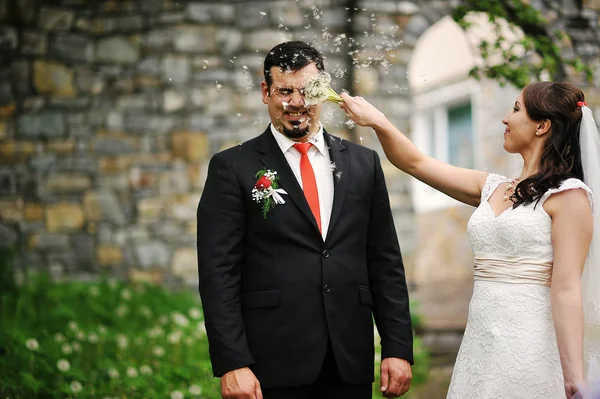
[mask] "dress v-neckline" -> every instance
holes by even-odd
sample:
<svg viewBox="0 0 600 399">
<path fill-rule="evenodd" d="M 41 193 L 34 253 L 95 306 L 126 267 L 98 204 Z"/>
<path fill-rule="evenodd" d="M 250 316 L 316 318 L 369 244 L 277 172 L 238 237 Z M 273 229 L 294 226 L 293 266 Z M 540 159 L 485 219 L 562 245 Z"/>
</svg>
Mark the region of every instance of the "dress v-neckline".
<svg viewBox="0 0 600 399">
<path fill-rule="evenodd" d="M 500 217 L 504 214 L 508 212 L 509 210 L 513 209 L 513 206 L 508 207 L 498 214 L 496 214 L 494 210 L 488 200 L 485 201 L 488 207 L 488 208 L 494 217 L 494 219 L 496 219 Z"/>
</svg>

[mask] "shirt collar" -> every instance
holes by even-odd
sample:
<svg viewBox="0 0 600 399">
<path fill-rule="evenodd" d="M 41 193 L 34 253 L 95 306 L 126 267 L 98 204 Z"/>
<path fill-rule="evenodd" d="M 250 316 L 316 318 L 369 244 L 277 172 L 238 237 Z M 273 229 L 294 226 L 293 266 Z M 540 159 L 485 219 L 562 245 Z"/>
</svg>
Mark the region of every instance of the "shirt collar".
<svg viewBox="0 0 600 399">
<path fill-rule="evenodd" d="M 281 133 L 275 129 L 272 123 L 270 125 L 271 131 L 281 150 L 284 154 L 297 142 L 291 140 Z M 319 129 L 309 140 L 319 152 L 323 155 L 325 155 L 326 147 L 323 131 L 323 126 L 319 122 Z"/>
</svg>

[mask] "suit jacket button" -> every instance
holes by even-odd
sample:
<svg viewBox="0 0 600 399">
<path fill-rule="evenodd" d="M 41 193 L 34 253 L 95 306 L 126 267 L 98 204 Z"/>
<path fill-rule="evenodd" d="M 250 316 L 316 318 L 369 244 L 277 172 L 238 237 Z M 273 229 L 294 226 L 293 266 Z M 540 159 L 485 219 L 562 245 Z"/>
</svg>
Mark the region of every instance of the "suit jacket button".
<svg viewBox="0 0 600 399">
<path fill-rule="evenodd" d="M 328 258 L 330 255 L 328 251 L 326 250 L 325 249 L 322 253 L 322 254 L 324 258 Z"/>
<path fill-rule="evenodd" d="M 323 287 L 323 289 L 325 293 L 329 293 L 331 291 L 331 287 L 327 284 L 326 283 Z"/>
</svg>

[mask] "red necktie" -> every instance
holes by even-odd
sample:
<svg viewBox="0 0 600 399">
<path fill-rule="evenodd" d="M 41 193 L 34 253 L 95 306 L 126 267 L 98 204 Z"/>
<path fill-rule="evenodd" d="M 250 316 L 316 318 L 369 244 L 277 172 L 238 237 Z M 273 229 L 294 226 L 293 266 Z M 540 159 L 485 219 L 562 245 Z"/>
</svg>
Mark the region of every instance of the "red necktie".
<svg viewBox="0 0 600 399">
<path fill-rule="evenodd" d="M 317 224 L 320 232 L 321 230 L 321 222 L 319 200 L 318 192 L 315 175 L 307 154 L 312 144 L 310 143 L 295 143 L 293 147 L 300 152 L 301 156 L 300 165 L 302 182 L 304 193 L 310 208 L 317 222 Z"/>
</svg>

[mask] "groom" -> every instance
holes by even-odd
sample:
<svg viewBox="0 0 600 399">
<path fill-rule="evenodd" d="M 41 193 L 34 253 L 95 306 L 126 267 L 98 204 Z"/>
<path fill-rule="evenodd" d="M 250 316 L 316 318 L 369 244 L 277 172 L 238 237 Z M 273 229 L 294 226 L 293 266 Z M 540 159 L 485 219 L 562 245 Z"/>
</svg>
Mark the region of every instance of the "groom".
<svg viewBox="0 0 600 399">
<path fill-rule="evenodd" d="M 271 50 L 264 61 L 263 102 L 268 107 L 271 123 L 261 135 L 236 147 L 217 154 L 211 160 L 204 190 L 198 209 L 198 236 L 199 290 L 202 299 L 213 372 L 221 381 L 222 396 L 226 398 L 321 398 L 370 399 L 374 368 L 373 315 L 382 343 L 381 389 L 385 397 L 396 397 L 406 392 L 410 386 L 413 340 L 404 270 L 379 157 L 374 151 L 329 135 L 319 122 L 322 104 L 306 106 L 302 90 L 307 80 L 324 70 L 322 55 L 309 44 L 295 41 L 281 44 Z M 269 171 L 263 178 L 257 179 L 258 171 Z"/>
</svg>

